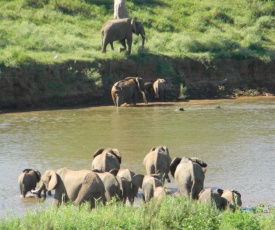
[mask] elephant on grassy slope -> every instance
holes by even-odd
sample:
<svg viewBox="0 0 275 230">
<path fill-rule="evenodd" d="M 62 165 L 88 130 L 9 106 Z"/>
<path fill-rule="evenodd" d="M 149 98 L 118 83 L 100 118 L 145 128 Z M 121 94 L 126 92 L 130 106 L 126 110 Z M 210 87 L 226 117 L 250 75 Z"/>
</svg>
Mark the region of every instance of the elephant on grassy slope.
<svg viewBox="0 0 275 230">
<path fill-rule="evenodd" d="M 65 168 L 62 168 L 56 171 L 50 170 L 45 171 L 41 178 L 42 183 L 40 187 L 32 192 L 36 194 L 41 198 L 40 194 L 43 189 L 50 190 L 55 190 L 55 194 L 53 200 L 53 206 L 59 206 L 62 202 L 66 202 L 70 201 L 76 205 L 80 205 L 84 202 L 90 202 L 91 208 L 95 208 L 95 200 L 100 200 L 105 204 L 105 192 L 104 185 L 102 181 L 98 175 L 94 172 L 87 170 L 82 170 L 76 171 Z"/>
<path fill-rule="evenodd" d="M 27 193 L 34 189 L 36 189 L 35 188 L 37 184 L 40 180 L 41 176 L 40 172 L 38 170 L 28 169 L 24 169 L 22 173 L 20 174 L 18 178 L 18 182 L 20 189 L 21 195 L 25 198 Z"/>
<path fill-rule="evenodd" d="M 136 100 L 137 94 L 139 91 L 142 95 L 145 104 L 147 104 L 146 93 L 145 95 L 144 84 L 142 78 L 138 77 L 128 77 L 123 80 L 117 82 L 113 85 L 111 90 L 111 94 L 114 104 L 118 107 L 124 103 L 132 104 L 136 105 Z"/>
<path fill-rule="evenodd" d="M 184 158 L 175 157 L 171 163 L 170 168 L 171 173 L 174 178 L 179 191 L 181 195 L 189 196 L 189 195 L 194 199 L 198 199 L 199 193 L 203 190 L 205 174 L 207 168 L 207 164 L 201 160 L 197 158 L 192 158 L 182 157 Z"/>
<path fill-rule="evenodd" d="M 155 98 L 159 99 L 161 101 L 165 101 L 166 97 L 165 92 L 166 94 L 166 80 L 164 79 L 158 78 L 153 84 L 153 86 L 155 94 Z"/>
<path fill-rule="evenodd" d="M 122 187 L 122 195 L 123 201 L 125 204 L 127 200 L 127 198 L 132 205 L 134 202 L 134 200 L 137 195 L 139 187 L 139 186 L 135 184 L 139 184 L 138 180 L 139 181 L 140 180 L 139 176 L 135 176 L 136 174 L 128 169 L 120 169 L 117 174 L 117 178 L 119 178 L 121 179 Z"/>
<path fill-rule="evenodd" d="M 144 167 L 145 165 L 147 175 L 154 174 L 160 174 L 163 178 L 163 184 L 164 182 L 164 177 L 169 183 L 170 181 L 170 180 L 169 176 L 171 160 L 168 149 L 166 146 L 160 146 L 158 147 L 153 147 L 150 151 L 145 157 L 143 161 Z"/>
<path fill-rule="evenodd" d="M 105 197 L 108 202 L 112 200 L 112 198 L 116 198 L 120 200 L 122 199 L 122 189 L 120 184 L 118 180 L 114 174 L 116 174 L 118 170 L 116 169 L 114 170 L 109 171 L 111 172 L 100 172 L 97 170 L 92 170 L 99 176 L 102 181 L 104 185 L 105 191 Z"/>
<path fill-rule="evenodd" d="M 97 170 L 100 172 L 108 172 L 113 169 L 120 169 L 121 159 L 121 155 L 119 150 L 117 149 L 107 148 L 103 148 L 98 150 L 97 150 L 93 156 L 92 166 L 92 170 Z"/>
<path fill-rule="evenodd" d="M 126 18 L 122 19 L 118 19 L 108 20 L 103 27 L 101 31 L 102 35 L 102 53 L 106 53 L 106 48 L 109 43 L 114 51 L 113 44 L 114 41 L 119 41 L 122 45 L 124 47 L 119 49 L 120 52 L 127 49 L 127 53 L 129 54 L 131 53 L 132 39 L 132 34 L 134 33 L 137 35 L 141 35 L 142 39 L 142 47 L 144 47 L 145 35 L 145 31 L 142 23 L 134 19 Z M 126 41 L 127 42 L 128 50 L 126 47 Z"/>
</svg>

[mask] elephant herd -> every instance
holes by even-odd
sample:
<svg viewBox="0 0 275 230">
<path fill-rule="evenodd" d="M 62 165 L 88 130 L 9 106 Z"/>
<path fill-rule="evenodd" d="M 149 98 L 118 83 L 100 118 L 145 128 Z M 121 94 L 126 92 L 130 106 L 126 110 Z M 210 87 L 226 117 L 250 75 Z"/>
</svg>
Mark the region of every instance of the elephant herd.
<svg viewBox="0 0 275 230">
<path fill-rule="evenodd" d="M 165 79 L 158 78 L 154 83 L 148 82 L 144 83 L 141 77 L 127 77 L 126 78 L 117 82 L 112 86 L 111 90 L 111 94 L 113 102 L 116 107 L 118 107 L 125 103 L 130 104 L 136 105 L 136 99 L 138 95 L 139 91 L 141 93 L 144 103 L 147 104 L 147 98 L 146 94 L 148 94 L 150 90 L 154 89 L 155 98 L 160 99 L 158 100 L 164 101 L 166 96 L 167 87 L 166 86 L 167 83 Z"/>
<path fill-rule="evenodd" d="M 207 164 L 200 159 L 195 157 L 190 158 L 186 157 L 181 158 L 177 157 L 171 160 L 167 146 L 160 146 L 152 148 L 142 161 L 145 168 L 146 174 L 136 174 L 132 170 L 120 168 L 122 158 L 119 149 L 103 148 L 98 150 L 94 153 L 91 166 L 91 170 L 83 170 L 75 171 L 67 168 L 63 168 L 56 170 L 46 170 L 42 176 L 37 170 L 29 169 L 25 169 L 19 176 L 18 181 L 20 188 L 20 192 L 24 198 L 29 191 L 41 199 L 43 193 L 43 198 L 46 199 L 46 193 L 55 190 L 52 204 L 58 206 L 63 202 L 71 201 L 74 205 L 79 205 L 85 202 L 90 202 L 90 207 L 94 209 L 96 200 L 104 204 L 114 199 L 122 200 L 124 204 L 128 201 L 133 204 L 140 188 L 144 202 L 148 202 L 153 198 L 160 200 L 166 195 L 182 195 L 204 203 L 215 205 L 218 209 L 222 210 L 228 207 L 234 211 L 236 207 L 242 205 L 241 196 L 238 192 L 233 190 L 211 189 L 204 189 L 204 180 L 207 167 Z M 166 182 L 170 183 L 169 172 L 174 177 L 178 192 L 171 194 L 165 186 Z"/>
</svg>

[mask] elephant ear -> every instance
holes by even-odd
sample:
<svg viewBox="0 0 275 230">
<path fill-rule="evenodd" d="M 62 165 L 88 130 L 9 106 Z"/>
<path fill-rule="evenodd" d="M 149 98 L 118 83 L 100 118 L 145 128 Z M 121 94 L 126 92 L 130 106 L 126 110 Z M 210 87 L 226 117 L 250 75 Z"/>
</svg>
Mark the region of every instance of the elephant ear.
<svg viewBox="0 0 275 230">
<path fill-rule="evenodd" d="M 171 174 L 173 177 L 174 179 L 174 176 L 176 169 L 182 158 L 177 157 L 173 159 L 170 165 L 170 170 Z"/>
<path fill-rule="evenodd" d="M 150 152 L 155 151 L 156 147 L 153 147 L 150 151 Z"/>
<path fill-rule="evenodd" d="M 50 191 L 48 190 L 53 190 L 57 184 L 58 180 L 57 175 L 53 170 L 47 170 L 43 176 L 42 179 L 45 185 L 47 190 Z"/>
<path fill-rule="evenodd" d="M 221 196 L 222 195 L 224 190 L 222 189 L 218 189 L 220 188 L 216 189 L 217 193 Z"/>
<path fill-rule="evenodd" d="M 119 170 L 120 169 L 112 169 L 108 172 L 115 176 L 117 176 L 117 174 Z"/>
<path fill-rule="evenodd" d="M 112 149 L 111 148 L 110 153 L 116 157 L 119 162 L 120 165 L 121 163 L 121 155 L 118 149 Z"/>
<path fill-rule="evenodd" d="M 132 19 L 131 22 L 132 27 L 134 32 L 134 33 L 138 34 L 137 33 L 136 20 L 134 19 Z"/>
<path fill-rule="evenodd" d="M 132 180 L 132 183 L 136 186 L 140 188 L 142 188 L 142 184 L 144 176 L 145 175 L 140 174 L 136 174 L 136 176 L 135 174 Z"/>
<path fill-rule="evenodd" d="M 106 148 L 100 148 L 102 149 L 98 149 L 93 156 L 93 158 L 94 158 L 102 153 L 105 149 Z"/>
<path fill-rule="evenodd" d="M 41 178 L 41 174 L 38 170 L 34 170 L 35 173 L 37 177 L 37 182 L 39 182 Z"/>
</svg>

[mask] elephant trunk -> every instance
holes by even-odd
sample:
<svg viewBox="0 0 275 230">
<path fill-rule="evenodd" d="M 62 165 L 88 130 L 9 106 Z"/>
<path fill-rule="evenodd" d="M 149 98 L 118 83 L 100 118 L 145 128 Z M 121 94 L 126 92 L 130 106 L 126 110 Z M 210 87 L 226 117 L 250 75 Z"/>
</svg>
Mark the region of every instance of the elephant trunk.
<svg viewBox="0 0 275 230">
<path fill-rule="evenodd" d="M 44 200 L 46 198 L 45 194 L 46 194 L 45 190 L 46 191 L 45 185 L 43 182 L 42 185 L 38 188 L 34 190 L 31 191 L 32 194 L 36 194 L 38 198 L 41 198 L 41 193 L 44 189 L 44 198 L 43 196 Z"/>
<path fill-rule="evenodd" d="M 144 49 L 145 37 L 146 39 L 145 34 L 141 34 L 142 40 L 142 46 Z"/>
<path fill-rule="evenodd" d="M 145 92 L 143 91 L 141 91 L 143 99 L 145 104 L 148 104 Z"/>
</svg>

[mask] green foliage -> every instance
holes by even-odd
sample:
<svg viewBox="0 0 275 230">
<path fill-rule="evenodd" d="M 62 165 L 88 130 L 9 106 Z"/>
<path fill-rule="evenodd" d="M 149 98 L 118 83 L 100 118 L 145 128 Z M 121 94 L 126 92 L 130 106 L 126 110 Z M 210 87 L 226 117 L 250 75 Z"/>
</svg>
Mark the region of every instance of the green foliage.
<svg viewBox="0 0 275 230">
<path fill-rule="evenodd" d="M 174 57 L 209 58 L 230 58 L 241 59 L 256 58 L 268 61 L 275 60 L 275 2 L 271 0 L 224 0 L 220 1 L 192 0 L 153 0 L 147 1 L 141 0 L 137 1 L 129 0 L 126 4 L 131 17 L 137 17 L 144 24 L 147 38 L 145 44 L 145 48 L 142 52 L 140 48 L 141 41 L 140 37 L 134 35 L 132 55 L 143 56 L 149 53 Z M 72 59 L 77 60 L 85 60 L 107 58 L 121 59 L 125 57 L 125 53 L 121 54 L 117 52 L 119 44 L 115 42 L 115 51 L 107 50 L 107 54 L 101 54 L 101 35 L 100 31 L 106 20 L 113 18 L 113 1 L 103 0 L 14 0 L 6 1 L 2 0 L 0 6 L 0 61 L 9 66 L 28 61 L 28 57 L 39 62 L 48 63 Z M 25 57 L 10 52 L 16 49 L 21 50 Z M 60 56 L 58 60 L 52 58 L 56 55 Z"/>
<path fill-rule="evenodd" d="M 261 216 L 248 212 L 243 212 L 237 211 L 234 213 L 228 210 L 222 213 L 215 208 L 181 197 L 167 197 L 161 202 L 153 199 L 148 203 L 137 206 L 132 206 L 124 205 L 119 202 L 113 202 L 105 206 L 97 204 L 95 209 L 91 211 L 88 203 L 82 205 L 78 207 L 71 204 L 63 205 L 58 208 L 46 208 L 42 203 L 39 209 L 27 212 L 25 216 L 21 218 L 11 216 L 0 220 L 0 229 L 6 230 L 13 229 L 103 229 L 187 229 L 250 229 L 272 229 L 275 222 L 275 215 Z"/>
</svg>

